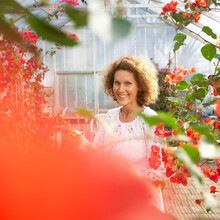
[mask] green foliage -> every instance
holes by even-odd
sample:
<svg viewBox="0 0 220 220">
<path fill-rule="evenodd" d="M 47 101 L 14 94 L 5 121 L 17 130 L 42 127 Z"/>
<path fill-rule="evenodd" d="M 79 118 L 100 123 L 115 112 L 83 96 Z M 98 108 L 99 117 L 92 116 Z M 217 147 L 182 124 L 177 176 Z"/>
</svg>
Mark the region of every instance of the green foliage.
<svg viewBox="0 0 220 220">
<path fill-rule="evenodd" d="M 79 28 L 87 25 L 88 23 L 88 11 L 84 10 L 81 10 L 69 7 L 66 7 L 66 12 L 68 16 L 73 22 L 76 25 L 73 27 L 78 28 Z"/>
<path fill-rule="evenodd" d="M 211 63 L 211 61 L 216 55 L 216 47 L 214 45 L 210 44 L 206 44 L 206 45 L 202 47 L 201 52 L 204 58 L 210 61 Z"/>
<path fill-rule="evenodd" d="M 203 183 L 203 175 L 201 171 L 194 163 L 194 161 L 192 159 L 196 160 L 198 156 L 198 152 L 194 151 L 191 154 L 190 148 L 192 151 L 192 148 L 187 147 L 183 148 L 179 148 L 179 149 L 175 151 L 175 155 L 181 160 L 189 171 L 191 175 L 194 179 L 198 185 L 199 186 L 201 187 Z"/>
<path fill-rule="evenodd" d="M 164 82 L 164 80 L 167 74 L 169 74 L 173 71 L 169 68 L 161 68 L 157 67 L 158 73 L 159 89 L 160 93 L 158 98 L 155 104 L 148 105 L 156 111 L 164 111 L 166 112 L 171 110 L 173 101 L 174 100 L 176 100 L 175 105 L 179 105 L 176 103 L 181 102 L 183 101 L 177 98 L 178 96 L 179 98 L 180 92 L 172 88 L 175 87 L 166 82 Z M 155 64 L 156 66 L 158 65 L 156 64 Z M 168 98 L 172 98 L 170 99 Z"/>
<path fill-rule="evenodd" d="M 200 83 L 200 82 L 205 80 L 205 78 L 203 74 L 198 73 L 198 74 L 193 75 L 190 80 L 190 81 L 192 84 L 193 85 Z"/>
<path fill-rule="evenodd" d="M 176 51 L 181 47 L 179 46 L 185 45 L 184 40 L 185 42 L 186 37 L 187 36 L 181 33 L 177 33 L 179 34 L 176 34 L 173 40 L 176 41 L 174 47 L 173 51 L 175 52 Z"/>
<path fill-rule="evenodd" d="M 143 118 L 146 123 L 150 126 L 152 126 L 156 125 L 160 123 L 164 123 L 164 125 L 170 128 L 175 129 L 178 125 L 179 124 L 175 117 L 174 117 L 168 113 L 164 112 L 158 112 L 157 111 L 158 115 L 149 117 L 142 113 L 139 113 L 138 115 Z"/>
<path fill-rule="evenodd" d="M 217 39 L 217 35 L 213 33 L 212 29 L 207 26 L 204 26 L 202 29 L 203 32 L 207 34 L 207 35 L 212 37 L 213 39 Z"/>
<path fill-rule="evenodd" d="M 193 163 L 197 164 L 200 160 L 200 155 L 199 150 L 194 147 L 190 145 L 185 145 L 187 144 L 183 145 L 182 146 L 182 147 L 186 152 L 192 161 Z"/>
<path fill-rule="evenodd" d="M 183 80 L 183 81 L 178 82 L 175 87 L 175 89 L 183 91 L 181 90 L 183 90 L 187 89 L 189 86 L 187 82 Z"/>
</svg>

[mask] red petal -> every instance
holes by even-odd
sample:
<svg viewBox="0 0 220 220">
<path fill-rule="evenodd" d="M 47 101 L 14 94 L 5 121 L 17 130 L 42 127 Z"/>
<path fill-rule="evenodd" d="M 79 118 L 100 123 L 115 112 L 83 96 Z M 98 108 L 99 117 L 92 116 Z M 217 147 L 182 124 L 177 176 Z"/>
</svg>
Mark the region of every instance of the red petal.
<svg viewBox="0 0 220 220">
<path fill-rule="evenodd" d="M 220 99 L 216 102 L 215 112 L 219 118 L 220 116 Z"/>
</svg>

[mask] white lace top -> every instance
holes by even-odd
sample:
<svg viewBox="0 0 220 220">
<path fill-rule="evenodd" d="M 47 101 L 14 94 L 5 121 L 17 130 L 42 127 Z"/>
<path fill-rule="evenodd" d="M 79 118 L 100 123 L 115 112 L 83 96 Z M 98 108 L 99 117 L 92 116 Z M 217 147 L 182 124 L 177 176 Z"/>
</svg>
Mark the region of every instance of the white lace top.
<svg viewBox="0 0 220 220">
<path fill-rule="evenodd" d="M 99 127 L 93 141 L 94 147 L 100 147 L 104 146 L 104 151 L 119 155 L 129 160 L 136 169 L 146 176 L 150 177 L 152 179 L 160 179 L 160 180 L 165 178 L 165 171 L 163 166 L 156 170 L 150 168 L 148 160 L 150 156 L 151 152 L 151 145 L 158 145 L 161 149 L 161 143 L 157 139 L 157 138 L 154 134 L 154 129 L 150 128 L 143 120 L 142 118 L 138 116 L 131 122 L 125 123 L 120 121 L 119 116 L 119 112 L 122 107 L 118 107 L 110 110 L 105 114 L 102 114 L 102 118 L 110 119 L 113 123 L 113 129 L 114 141 L 102 126 Z M 148 107 L 146 107 L 143 113 L 148 116 L 152 116 L 157 114 L 156 112 Z"/>
</svg>

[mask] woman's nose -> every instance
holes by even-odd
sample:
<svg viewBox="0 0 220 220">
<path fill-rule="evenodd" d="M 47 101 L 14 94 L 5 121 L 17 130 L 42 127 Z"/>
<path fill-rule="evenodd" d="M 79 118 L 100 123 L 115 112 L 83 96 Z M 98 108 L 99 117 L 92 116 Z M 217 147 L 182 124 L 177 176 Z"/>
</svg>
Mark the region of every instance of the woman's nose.
<svg viewBox="0 0 220 220">
<path fill-rule="evenodd" d="M 123 84 L 120 84 L 119 89 L 119 91 L 123 91 L 124 89 L 124 88 Z"/>
</svg>

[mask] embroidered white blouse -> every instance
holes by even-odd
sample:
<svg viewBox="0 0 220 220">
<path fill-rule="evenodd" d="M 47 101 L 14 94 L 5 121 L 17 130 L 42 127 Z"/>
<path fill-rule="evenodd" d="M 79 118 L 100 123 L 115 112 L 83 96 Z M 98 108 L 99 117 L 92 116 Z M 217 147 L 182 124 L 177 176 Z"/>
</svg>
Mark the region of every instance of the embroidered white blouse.
<svg viewBox="0 0 220 220">
<path fill-rule="evenodd" d="M 119 112 L 122 107 L 118 107 L 110 110 L 105 114 L 97 115 L 98 119 L 100 116 L 109 120 L 113 123 L 113 132 L 115 143 L 110 136 L 102 126 L 99 127 L 93 141 L 94 147 L 100 146 L 104 146 L 104 151 L 119 155 L 129 160 L 134 167 L 145 176 L 157 180 L 163 180 L 165 177 L 165 170 L 162 166 L 156 170 L 150 168 L 148 160 L 150 156 L 151 152 L 151 146 L 156 145 L 162 147 L 161 143 L 157 139 L 157 138 L 154 134 L 154 129 L 150 128 L 143 120 L 142 118 L 138 116 L 131 122 L 125 123 L 120 121 L 119 116 Z M 153 116 L 157 114 L 155 111 L 148 107 L 145 107 L 143 113 L 149 116 Z"/>
</svg>

